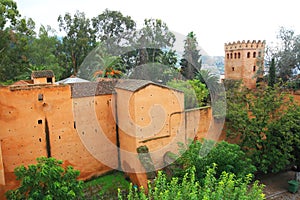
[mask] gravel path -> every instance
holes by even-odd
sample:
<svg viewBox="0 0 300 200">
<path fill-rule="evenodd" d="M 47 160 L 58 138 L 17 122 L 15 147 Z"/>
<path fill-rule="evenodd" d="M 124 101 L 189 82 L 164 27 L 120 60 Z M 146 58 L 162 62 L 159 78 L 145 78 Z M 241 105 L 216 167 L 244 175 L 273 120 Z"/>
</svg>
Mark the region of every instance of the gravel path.
<svg viewBox="0 0 300 200">
<path fill-rule="evenodd" d="M 261 183 L 265 185 L 264 193 L 266 194 L 266 199 L 269 200 L 300 200 L 300 187 L 298 192 L 294 194 L 289 192 L 288 189 L 288 185 L 289 187 L 288 181 L 294 179 L 295 175 L 295 171 L 285 171 L 287 172 L 283 172 L 276 174 L 272 174 L 264 175 L 256 178 L 261 182 Z"/>
</svg>

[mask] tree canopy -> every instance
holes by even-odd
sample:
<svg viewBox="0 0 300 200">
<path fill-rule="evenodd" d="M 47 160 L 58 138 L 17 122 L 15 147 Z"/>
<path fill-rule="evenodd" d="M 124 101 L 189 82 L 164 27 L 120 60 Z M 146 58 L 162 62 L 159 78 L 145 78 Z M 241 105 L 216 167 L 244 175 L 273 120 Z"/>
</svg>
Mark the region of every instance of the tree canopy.
<svg viewBox="0 0 300 200">
<path fill-rule="evenodd" d="M 278 172 L 283 169 L 295 159 L 295 156 L 293 150 L 299 137 L 300 125 L 300 108 L 287 93 L 284 92 L 277 84 L 272 87 L 263 86 L 251 91 L 246 89 L 242 89 L 238 87 L 227 91 L 227 104 L 226 129 L 228 137 L 238 142 L 241 147 L 252 160 L 259 171 L 267 173 L 268 172 Z"/>
<path fill-rule="evenodd" d="M 61 167 L 62 161 L 51 158 L 41 157 L 37 159 L 37 165 L 29 165 L 28 167 L 20 166 L 15 169 L 15 175 L 17 176 L 17 180 L 21 181 L 20 187 L 14 190 L 9 190 L 6 194 L 7 199 L 12 199 L 16 200 L 21 199 L 73 199 L 78 199 L 83 195 L 82 190 L 82 182 L 77 180 L 79 175 L 79 171 L 73 169 L 73 167 L 69 166 L 66 168 Z"/>
<path fill-rule="evenodd" d="M 269 62 L 271 63 L 271 61 L 273 58 L 275 62 L 276 74 L 277 77 L 282 79 L 285 82 L 293 78 L 300 70 L 300 35 L 295 34 L 295 31 L 292 29 L 288 29 L 284 27 L 280 27 L 279 33 L 278 33 L 277 37 L 279 40 L 279 44 L 275 46 L 267 48 L 270 58 Z"/>
</svg>

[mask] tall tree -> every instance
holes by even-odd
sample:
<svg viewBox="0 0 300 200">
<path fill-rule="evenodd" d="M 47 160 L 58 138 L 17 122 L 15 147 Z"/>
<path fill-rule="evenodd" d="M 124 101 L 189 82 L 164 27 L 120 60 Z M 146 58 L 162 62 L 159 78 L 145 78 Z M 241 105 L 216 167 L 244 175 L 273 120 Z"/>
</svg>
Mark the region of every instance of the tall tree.
<svg viewBox="0 0 300 200">
<path fill-rule="evenodd" d="M 69 76 L 71 73 L 76 75 L 78 71 L 80 66 L 84 59 L 88 54 L 96 45 L 96 41 L 94 31 L 91 26 L 90 19 L 86 18 L 85 13 L 77 11 L 72 18 L 71 13 L 67 13 L 63 16 L 59 15 L 58 19 L 60 31 L 64 31 L 66 35 L 62 38 L 62 42 L 59 46 L 60 55 L 59 56 L 60 61 L 60 65 L 65 66 L 66 70 L 65 76 Z"/>
<path fill-rule="evenodd" d="M 300 35 L 296 35 L 294 31 L 295 30 L 290 30 L 283 27 L 281 27 L 279 33 L 277 37 L 279 38 L 280 42 L 280 46 L 275 47 L 274 53 L 274 57 L 276 60 L 276 68 L 278 71 L 278 75 L 283 81 L 287 81 L 288 80 L 294 75 L 296 70 L 300 70 Z"/>
<path fill-rule="evenodd" d="M 55 30 L 50 27 L 51 26 L 46 26 L 46 27 L 42 25 L 39 30 L 39 32 L 38 37 L 35 37 L 32 41 L 29 47 L 29 53 L 28 58 L 30 66 L 29 67 L 26 72 L 22 74 L 23 78 L 21 79 L 26 79 L 30 78 L 31 74 L 32 71 L 50 69 L 48 70 L 53 70 L 55 75 L 58 80 L 60 79 L 64 69 L 58 65 L 58 59 L 57 54 L 58 56 L 57 47 L 60 42 L 57 35 L 56 34 Z"/>
<path fill-rule="evenodd" d="M 163 20 L 157 19 L 145 19 L 143 27 L 139 30 L 137 30 L 132 41 L 132 50 L 127 52 L 126 54 L 122 55 L 122 58 L 126 67 L 130 72 L 136 68 L 137 66 L 145 68 L 147 63 L 152 63 L 151 66 L 157 63 L 174 67 L 177 62 L 177 58 L 175 53 L 172 49 L 175 39 L 174 35 L 168 28 L 167 24 L 162 21 Z M 147 70 L 141 70 L 144 71 L 149 71 Z"/>
<path fill-rule="evenodd" d="M 268 88 L 268 86 L 260 87 L 253 91 L 239 88 L 231 90 L 227 90 L 227 105 L 226 128 L 227 136 L 232 139 L 235 139 L 246 153 L 249 155 L 259 171 L 267 173 L 268 172 L 278 172 L 286 167 L 294 159 L 293 150 L 293 145 L 296 138 L 299 138 L 300 123 L 299 119 L 300 107 L 285 93 L 275 84 L 273 88 Z"/>
<path fill-rule="evenodd" d="M 134 20 L 129 16 L 124 16 L 121 12 L 117 11 L 113 11 L 106 9 L 104 12 L 96 17 L 92 18 L 92 23 L 97 39 L 101 41 L 101 42 L 105 47 L 107 52 L 113 55 L 119 55 L 123 50 L 124 52 L 124 47 L 129 45 L 136 29 L 136 24 Z"/>
<path fill-rule="evenodd" d="M 18 80 L 24 71 L 28 68 L 29 64 L 28 56 L 29 52 L 29 48 L 33 39 L 35 35 L 34 28 L 35 28 L 35 24 L 33 20 L 29 18 L 29 19 L 22 18 L 17 8 L 17 4 L 13 1 L 9 0 L 2 0 L 0 3 L 0 11 L 1 15 L 0 20 L 0 82 L 5 82 L 7 83 Z"/>
<path fill-rule="evenodd" d="M 0 3 L 0 30 L 3 31 L 7 23 L 10 23 L 11 26 L 15 25 L 17 21 L 18 17 L 20 17 L 19 11 L 18 11 L 16 2 L 12 0 L 1 0 Z"/>
<path fill-rule="evenodd" d="M 194 32 L 190 32 L 187 36 L 185 41 L 184 48 L 184 52 L 183 57 L 180 64 L 181 66 L 182 74 L 188 79 L 193 79 L 198 72 L 200 71 L 201 67 L 201 56 L 200 51 L 198 48 L 198 44 L 196 36 Z"/>
<path fill-rule="evenodd" d="M 174 44 L 175 40 L 175 36 L 169 29 L 166 23 L 159 19 L 145 19 L 144 24 L 141 30 L 138 31 L 137 36 L 138 59 L 138 65 L 144 64 L 148 62 L 157 62 L 158 60 L 158 56 L 162 54 L 163 50 L 168 51 L 170 51 Z"/>
<path fill-rule="evenodd" d="M 274 86 L 276 79 L 276 74 L 275 63 L 275 59 L 273 58 L 272 57 L 269 69 L 269 75 L 268 84 L 270 87 L 274 87 Z"/>
</svg>

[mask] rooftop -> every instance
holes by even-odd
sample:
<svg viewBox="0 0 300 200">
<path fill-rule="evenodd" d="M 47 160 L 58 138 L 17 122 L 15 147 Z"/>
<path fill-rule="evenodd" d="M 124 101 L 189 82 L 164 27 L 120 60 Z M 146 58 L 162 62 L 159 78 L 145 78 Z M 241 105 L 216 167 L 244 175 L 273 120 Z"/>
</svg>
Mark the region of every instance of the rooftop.
<svg viewBox="0 0 300 200">
<path fill-rule="evenodd" d="M 159 87 L 166 88 L 180 92 L 182 92 L 182 91 L 172 88 L 169 87 L 165 85 L 158 84 L 148 80 L 128 79 L 119 79 L 118 83 L 114 86 L 117 88 L 134 92 L 143 88 L 151 84 L 151 85 L 155 85 Z"/>
<path fill-rule="evenodd" d="M 50 78 L 54 77 L 54 74 L 52 70 L 43 70 L 39 71 L 33 71 L 31 75 L 31 78 Z"/>
<path fill-rule="evenodd" d="M 70 83 L 71 87 L 71 94 L 72 98 L 88 97 L 102 95 L 108 94 L 112 94 L 114 91 L 114 87 L 116 83 L 116 81 L 102 81 L 100 82 L 84 82 L 74 83 Z"/>
</svg>

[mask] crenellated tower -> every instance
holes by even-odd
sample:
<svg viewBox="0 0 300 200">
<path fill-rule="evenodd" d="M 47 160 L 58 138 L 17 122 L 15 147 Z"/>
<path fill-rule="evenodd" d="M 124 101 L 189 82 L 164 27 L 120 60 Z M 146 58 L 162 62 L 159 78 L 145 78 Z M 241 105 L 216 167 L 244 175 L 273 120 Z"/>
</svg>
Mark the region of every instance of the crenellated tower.
<svg viewBox="0 0 300 200">
<path fill-rule="evenodd" d="M 250 41 L 249 39 L 246 43 L 244 40 L 241 42 L 239 41 L 231 43 L 225 43 L 225 79 L 242 80 L 244 85 L 250 89 L 256 88 L 256 80 L 258 76 L 260 76 L 259 72 L 263 72 L 264 64 L 265 41 L 259 41 L 261 40 L 255 41 L 256 40 Z"/>
</svg>

